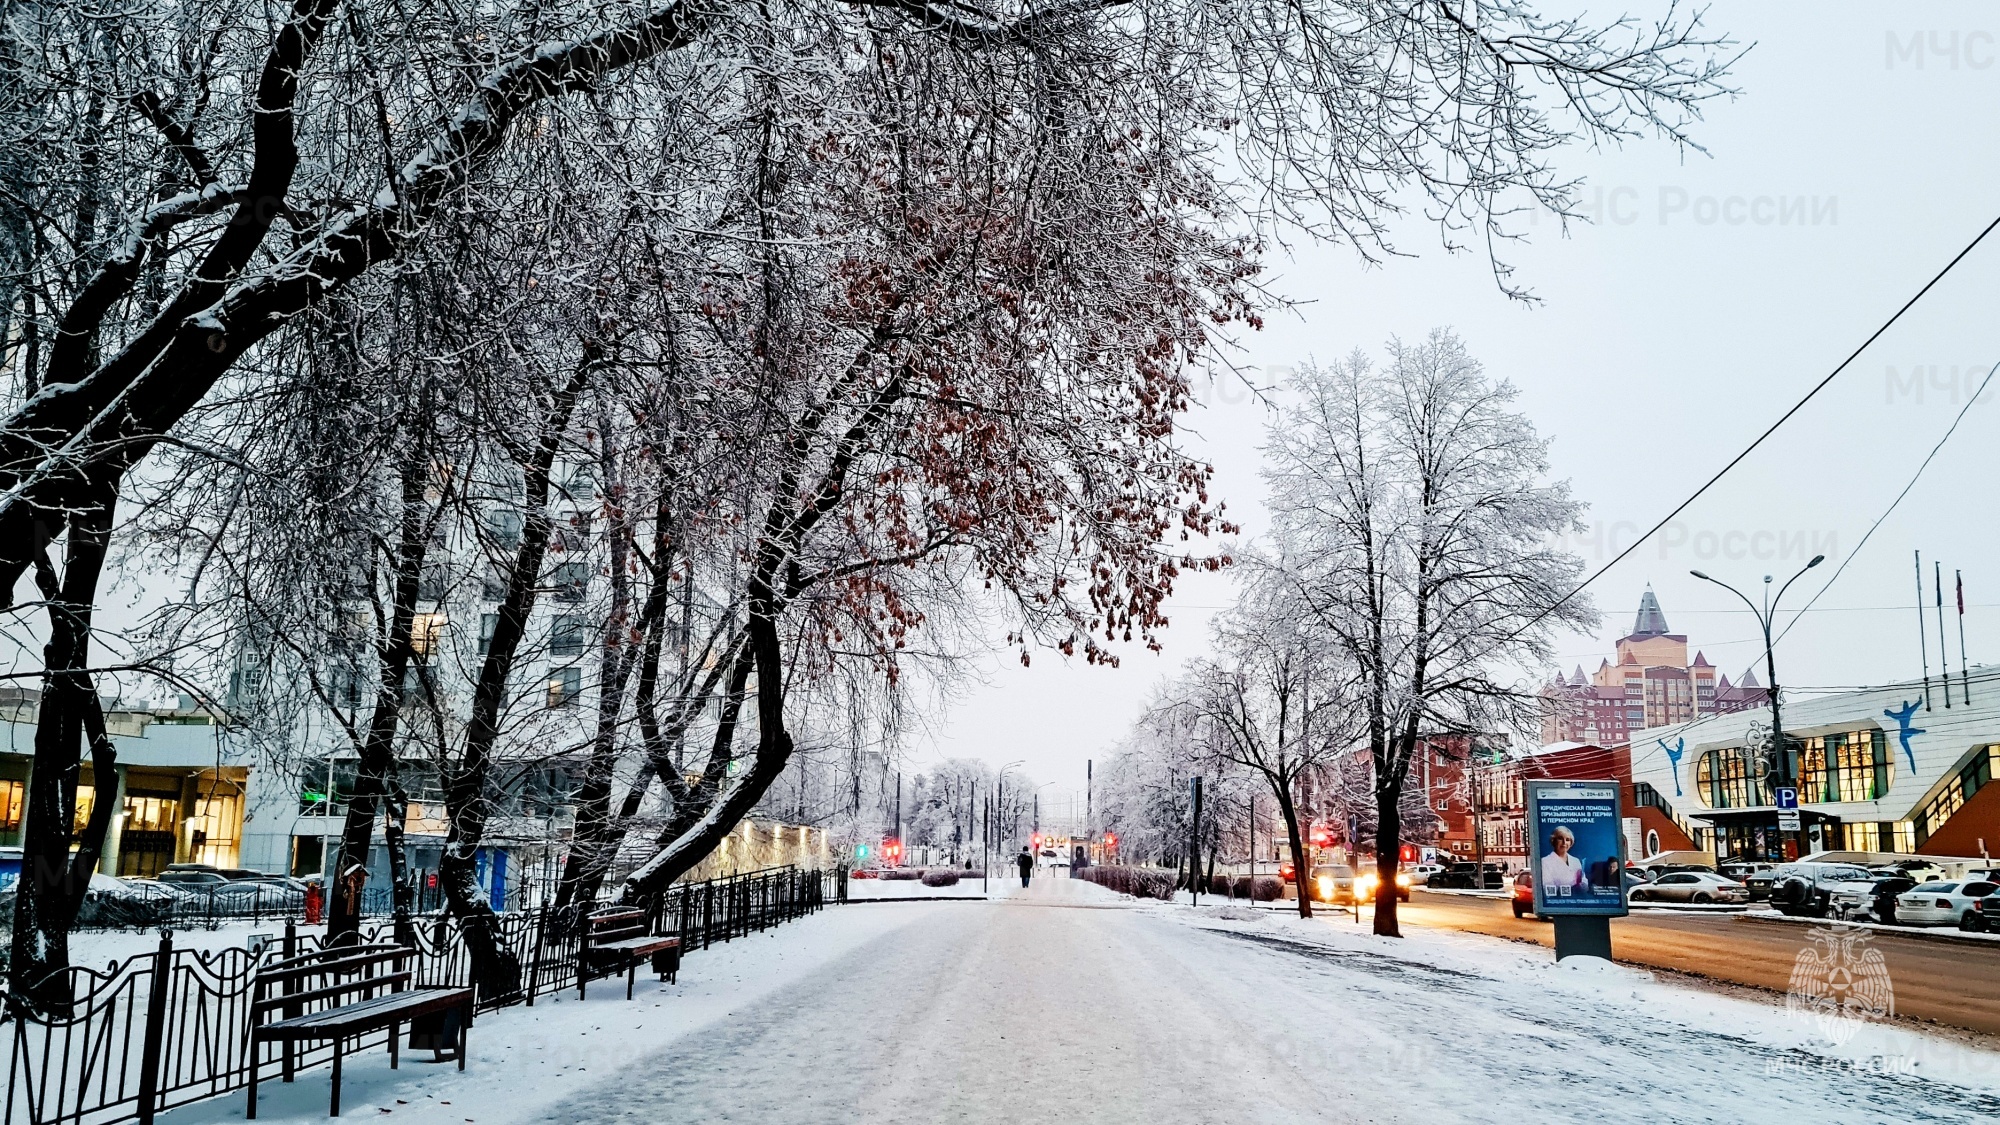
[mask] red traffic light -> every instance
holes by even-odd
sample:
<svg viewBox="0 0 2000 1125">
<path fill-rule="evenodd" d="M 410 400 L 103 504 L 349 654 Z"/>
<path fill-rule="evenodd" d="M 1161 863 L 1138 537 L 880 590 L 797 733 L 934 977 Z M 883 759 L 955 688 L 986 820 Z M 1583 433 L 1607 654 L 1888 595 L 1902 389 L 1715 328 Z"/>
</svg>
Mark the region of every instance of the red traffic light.
<svg viewBox="0 0 2000 1125">
<path fill-rule="evenodd" d="M 1041 841 L 1041 836 L 1037 833 L 1031 836 L 1031 840 L 1034 847 L 1039 848 Z"/>
<path fill-rule="evenodd" d="M 1115 847 L 1117 844 L 1117 837 L 1115 833 L 1111 832 L 1107 832 L 1104 837 L 1104 841 L 1107 846 Z"/>
<path fill-rule="evenodd" d="M 1411 844 L 1404 844 L 1400 846 L 1399 854 L 1400 860 L 1405 863 L 1412 863 L 1416 861 L 1418 857 L 1416 846 Z"/>
<path fill-rule="evenodd" d="M 1311 846 L 1322 848 L 1330 846 L 1331 842 L 1331 833 L 1325 826 L 1314 826 L 1309 833 Z"/>
</svg>

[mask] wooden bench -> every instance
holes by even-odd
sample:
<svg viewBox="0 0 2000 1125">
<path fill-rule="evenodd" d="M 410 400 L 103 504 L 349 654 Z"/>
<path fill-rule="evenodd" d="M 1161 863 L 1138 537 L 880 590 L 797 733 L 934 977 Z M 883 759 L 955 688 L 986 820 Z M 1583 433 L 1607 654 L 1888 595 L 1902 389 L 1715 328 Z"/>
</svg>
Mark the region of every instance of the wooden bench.
<svg viewBox="0 0 2000 1125">
<path fill-rule="evenodd" d="M 679 938 L 649 934 L 644 912 L 637 908 L 602 908 L 586 916 L 579 948 L 578 978 L 580 999 L 585 998 L 587 982 L 593 976 L 612 976 L 623 970 L 628 976 L 627 999 L 632 999 L 637 967 L 644 960 L 651 958 L 653 970 L 664 979 L 677 979 L 680 944 Z"/>
<path fill-rule="evenodd" d="M 401 966 L 415 951 L 395 944 L 341 946 L 279 961 L 259 971 L 254 978 L 248 1048 L 250 1073 L 247 1118 L 257 1118 L 261 1043 L 283 1042 L 283 1081 L 293 1080 L 293 1043 L 332 1040 L 333 1046 L 330 1116 L 339 1116 L 343 1057 L 347 1041 L 387 1027 L 391 1069 L 399 1064 L 398 1028 L 404 1024 L 433 1024 L 433 1058 L 443 1060 L 442 1043 L 449 1036 L 459 1070 L 465 1067 L 466 1034 L 474 1011 L 474 991 L 469 988 L 413 988 L 414 974 Z M 326 1001 L 331 1004 L 309 1012 L 304 1007 Z M 266 1023 L 271 1012 L 278 1012 L 282 1018 Z"/>
</svg>

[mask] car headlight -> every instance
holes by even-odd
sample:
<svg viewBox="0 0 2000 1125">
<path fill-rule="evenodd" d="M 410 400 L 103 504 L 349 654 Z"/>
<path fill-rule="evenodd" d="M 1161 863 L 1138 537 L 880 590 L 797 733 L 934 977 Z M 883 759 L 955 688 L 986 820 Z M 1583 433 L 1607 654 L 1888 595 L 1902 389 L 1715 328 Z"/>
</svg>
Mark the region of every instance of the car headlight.
<svg viewBox="0 0 2000 1125">
<path fill-rule="evenodd" d="M 1395 878 L 1397 885 L 1408 888 L 1411 884 L 1411 876 L 1406 873 L 1398 873 Z"/>
<path fill-rule="evenodd" d="M 1317 881 L 1318 890 L 1321 895 L 1325 897 L 1330 897 L 1333 890 L 1333 880 L 1329 877 L 1320 877 Z"/>
</svg>

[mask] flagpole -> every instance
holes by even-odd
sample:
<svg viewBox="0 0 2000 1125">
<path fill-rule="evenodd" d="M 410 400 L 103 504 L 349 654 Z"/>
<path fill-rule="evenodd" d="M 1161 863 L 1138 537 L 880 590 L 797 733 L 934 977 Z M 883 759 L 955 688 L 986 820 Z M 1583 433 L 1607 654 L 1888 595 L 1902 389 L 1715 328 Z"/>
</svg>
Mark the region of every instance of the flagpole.
<svg viewBox="0 0 2000 1125">
<path fill-rule="evenodd" d="M 1963 590 L 1962 571 L 1955 570 L 1955 582 L 1961 655 L 1962 691 L 1962 701 L 1969 705 L 1969 666 L 1966 655 L 1965 634 L 1965 606 Z"/>
<path fill-rule="evenodd" d="M 1920 551 L 1913 551 L 1916 586 L 1916 607 L 1920 633 L 1920 649 L 1923 665 L 1924 702 L 1926 711 L 1932 710 L 1929 694 L 1928 654 L 1928 645 L 1924 621 L 1921 610 L 1921 566 Z"/>
<path fill-rule="evenodd" d="M 1951 704 L 1949 689 L 1948 642 L 1946 638 L 1942 608 L 1941 562 L 1934 560 L 1935 589 L 1935 604 L 1940 636 L 1941 674 L 1944 692 L 1946 708 L 1950 710 Z"/>
</svg>

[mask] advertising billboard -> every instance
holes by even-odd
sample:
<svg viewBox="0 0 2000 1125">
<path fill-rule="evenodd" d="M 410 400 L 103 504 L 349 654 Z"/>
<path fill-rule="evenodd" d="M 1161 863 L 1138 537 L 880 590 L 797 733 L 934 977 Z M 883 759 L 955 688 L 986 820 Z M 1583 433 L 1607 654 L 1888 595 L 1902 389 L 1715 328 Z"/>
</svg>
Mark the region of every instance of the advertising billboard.
<svg viewBox="0 0 2000 1125">
<path fill-rule="evenodd" d="M 1618 784 L 1615 780 L 1593 781 L 1529 780 L 1525 782 L 1530 856 L 1529 863 L 1533 876 L 1535 913 L 1542 915 L 1622 916 L 1628 913 L 1622 884 L 1624 864 Z"/>
</svg>

